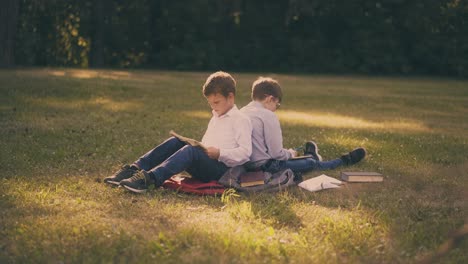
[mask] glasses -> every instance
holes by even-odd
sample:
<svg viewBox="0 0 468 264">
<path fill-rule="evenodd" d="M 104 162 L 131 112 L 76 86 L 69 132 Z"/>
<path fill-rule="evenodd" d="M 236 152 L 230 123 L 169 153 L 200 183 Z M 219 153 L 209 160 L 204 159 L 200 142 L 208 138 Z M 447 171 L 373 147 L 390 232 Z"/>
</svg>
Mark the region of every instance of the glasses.
<svg viewBox="0 0 468 264">
<path fill-rule="evenodd" d="M 272 95 L 266 94 L 264 95 L 268 96 L 272 96 L 270 97 L 273 98 L 277 100 L 278 100 L 278 102 L 275 103 L 276 109 L 279 109 L 281 105 L 281 102 L 280 104 L 279 100 L 280 99 Z"/>
</svg>

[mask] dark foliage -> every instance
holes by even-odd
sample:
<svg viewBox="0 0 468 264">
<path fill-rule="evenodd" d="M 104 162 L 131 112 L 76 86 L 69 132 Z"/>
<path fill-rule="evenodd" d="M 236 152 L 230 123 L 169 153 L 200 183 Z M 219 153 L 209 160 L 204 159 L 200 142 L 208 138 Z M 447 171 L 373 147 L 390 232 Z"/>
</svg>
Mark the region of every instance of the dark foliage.
<svg viewBox="0 0 468 264">
<path fill-rule="evenodd" d="M 187 70 L 211 70 L 268 71 L 330 73 L 399 74 L 414 74 L 468 77 L 468 2 L 459 0 L 382 0 L 378 1 L 360 0 L 351 1 L 323 0 L 258 0 L 254 1 L 238 0 L 182 0 L 178 1 L 160 0 L 99 0 L 95 1 L 63 0 L 8 0 L 13 3 L 19 1 L 19 10 L 14 49 L 15 62 L 19 65 L 97 67 L 142 67 Z"/>
</svg>

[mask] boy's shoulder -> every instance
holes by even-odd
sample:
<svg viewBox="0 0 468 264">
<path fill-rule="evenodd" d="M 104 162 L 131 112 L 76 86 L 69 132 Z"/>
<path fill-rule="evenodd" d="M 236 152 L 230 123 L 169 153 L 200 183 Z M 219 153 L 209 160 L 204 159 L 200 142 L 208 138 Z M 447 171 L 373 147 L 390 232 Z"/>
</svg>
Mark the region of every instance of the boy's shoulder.
<svg viewBox="0 0 468 264">
<path fill-rule="evenodd" d="M 242 122 L 249 122 L 250 124 L 250 119 L 248 115 L 244 112 L 242 111 L 238 111 L 238 117 L 237 119 Z"/>
<path fill-rule="evenodd" d="M 248 104 L 240 109 L 241 112 L 248 114 L 257 114 L 268 115 L 268 116 L 272 115 L 276 116 L 275 113 L 263 107 L 259 107 L 258 105 L 252 104 Z"/>
<path fill-rule="evenodd" d="M 243 122 L 249 121 L 249 118 L 247 114 L 241 109 L 238 109 L 237 106 L 235 110 L 234 108 L 232 112 L 231 110 L 231 114 L 235 119 L 235 120 Z"/>
</svg>

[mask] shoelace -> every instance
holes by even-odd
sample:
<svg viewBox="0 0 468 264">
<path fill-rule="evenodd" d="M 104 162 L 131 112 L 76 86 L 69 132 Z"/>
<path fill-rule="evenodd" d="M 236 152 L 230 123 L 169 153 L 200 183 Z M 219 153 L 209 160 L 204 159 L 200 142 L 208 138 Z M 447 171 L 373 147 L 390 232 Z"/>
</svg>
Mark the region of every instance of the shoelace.
<svg viewBox="0 0 468 264">
<path fill-rule="evenodd" d="M 135 173 L 132 177 L 128 178 L 130 179 L 128 180 L 133 182 L 134 181 L 141 180 L 145 180 L 146 183 L 146 179 L 144 174 L 142 174 L 144 173 L 140 171 L 140 172 Z"/>
<path fill-rule="evenodd" d="M 130 168 L 129 166 L 125 165 L 124 166 L 123 165 L 117 173 L 114 174 L 117 175 Z"/>
</svg>

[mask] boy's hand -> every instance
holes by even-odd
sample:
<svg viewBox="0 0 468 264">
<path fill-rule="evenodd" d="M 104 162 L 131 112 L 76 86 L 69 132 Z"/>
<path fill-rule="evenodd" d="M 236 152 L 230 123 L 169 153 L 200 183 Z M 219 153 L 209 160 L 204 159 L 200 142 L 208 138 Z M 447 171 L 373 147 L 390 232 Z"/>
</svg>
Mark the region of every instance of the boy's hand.
<svg viewBox="0 0 468 264">
<path fill-rule="evenodd" d="M 291 153 L 292 157 L 296 157 L 297 155 L 297 151 L 295 151 L 295 150 L 290 148 L 290 149 L 287 150 Z"/>
<path fill-rule="evenodd" d="M 205 152 L 209 157 L 213 159 L 218 160 L 218 159 L 220 155 L 220 150 L 218 148 L 212 147 L 207 147 L 205 151 Z"/>
</svg>

